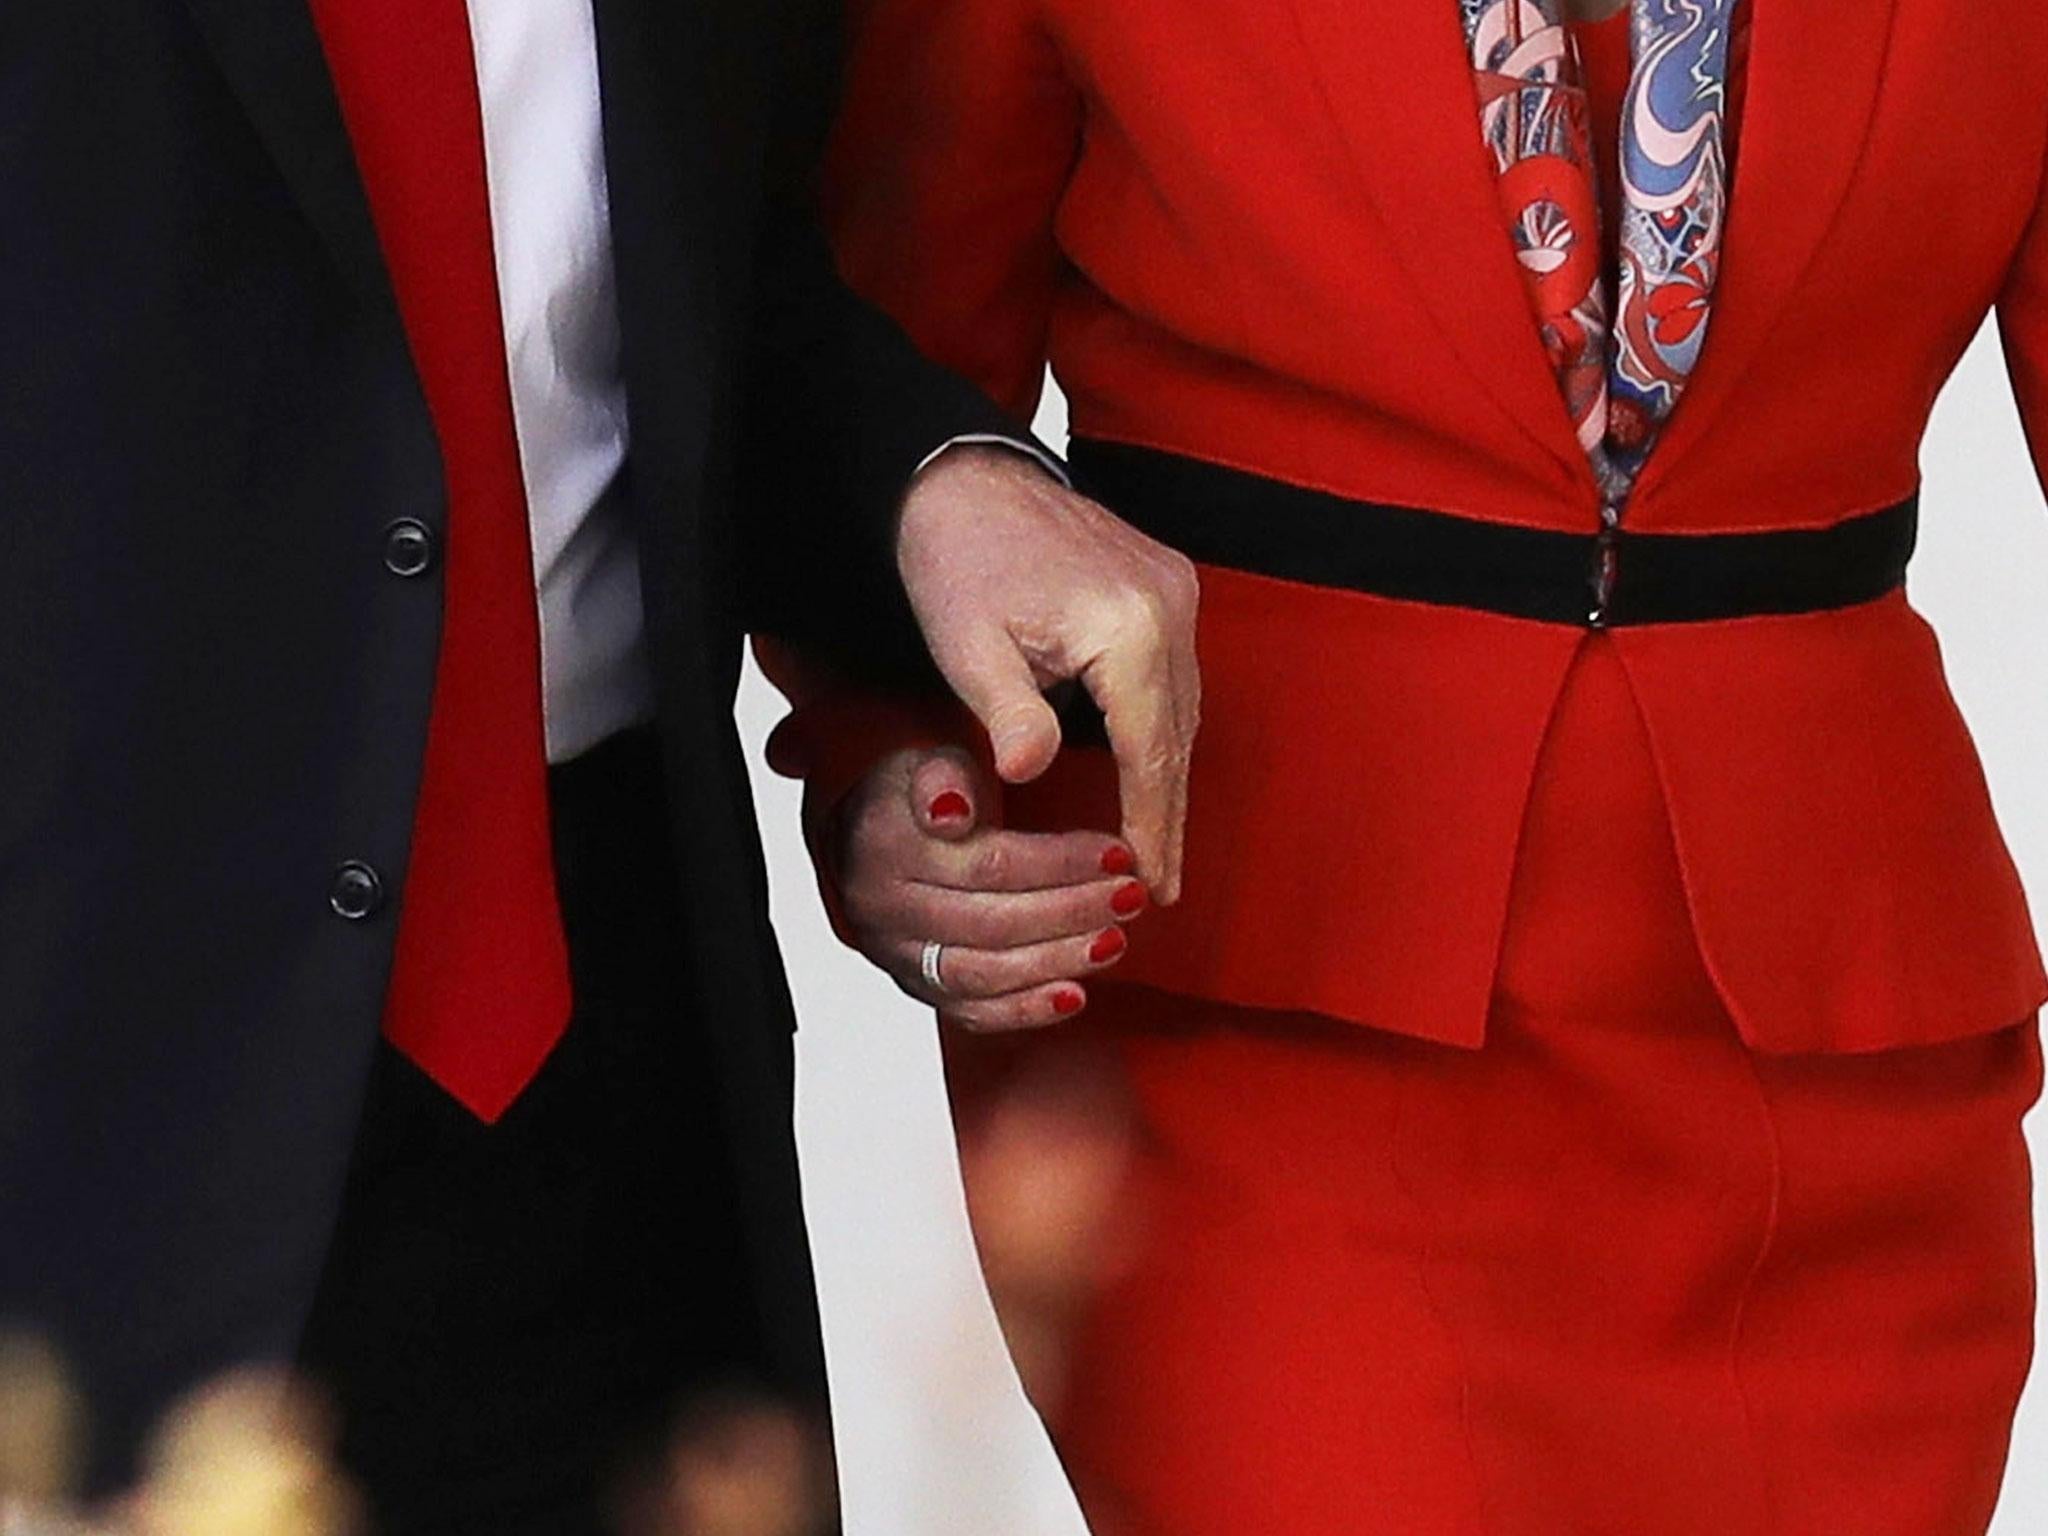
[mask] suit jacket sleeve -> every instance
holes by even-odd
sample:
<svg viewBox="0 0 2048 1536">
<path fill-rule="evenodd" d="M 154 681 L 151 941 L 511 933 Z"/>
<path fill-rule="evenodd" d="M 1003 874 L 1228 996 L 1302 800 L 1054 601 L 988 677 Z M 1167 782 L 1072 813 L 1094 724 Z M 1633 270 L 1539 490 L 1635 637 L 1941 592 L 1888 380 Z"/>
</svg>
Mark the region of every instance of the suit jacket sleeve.
<svg viewBox="0 0 2048 1536">
<path fill-rule="evenodd" d="M 964 375 L 1021 418 L 1033 414 L 1044 383 L 1049 327 L 1063 268 L 1054 221 L 1080 149 L 1083 104 L 1034 0 L 857 0 L 843 109 L 828 152 L 825 188 L 827 220 L 841 264 L 853 286 L 899 320 L 927 353 Z"/>
<path fill-rule="evenodd" d="M 2011 380 L 2037 471 L 2044 489 L 2048 489 L 2048 179 L 2044 179 L 2041 199 L 1998 300 L 1997 313 Z"/>
<path fill-rule="evenodd" d="M 854 0 L 838 118 L 824 153 L 823 206 L 837 268 L 867 302 L 858 324 L 902 326 L 922 353 L 996 402 L 1011 422 L 1029 420 L 1042 394 L 1051 312 L 1061 270 L 1053 219 L 1080 144 L 1080 105 L 1030 0 Z M 770 673 L 797 707 L 778 733 L 771 756 L 781 770 L 806 780 L 806 820 L 830 912 L 835 912 L 825 830 L 841 799 L 875 760 L 898 748 L 950 743 L 984 754 L 987 742 L 971 717 L 927 676 L 923 690 L 893 687 L 905 669 L 860 667 L 849 684 L 844 665 L 819 675 L 815 645 L 800 655 L 764 646 Z M 878 476 L 885 484 L 918 449 L 942 434 L 920 426 L 901 439 Z M 870 652 L 886 656 L 900 649 L 884 642 Z M 826 100 L 836 93 L 819 88 L 805 94 Z"/>
<path fill-rule="evenodd" d="M 752 628 L 798 643 L 809 654 L 867 682 L 923 687 L 934 677 L 895 573 L 894 542 L 897 511 L 918 466 L 955 437 L 999 437 L 1043 453 L 1028 434 L 1028 412 L 1008 412 L 962 373 L 926 356 L 894 320 L 844 284 L 818 221 L 816 168 L 837 96 L 840 52 L 830 41 L 842 35 L 836 0 L 791 0 L 779 8 L 773 35 L 780 103 L 768 150 L 769 213 L 762 222 L 756 262 L 754 320 L 748 341 L 741 469 L 751 511 L 745 561 Z"/>
</svg>

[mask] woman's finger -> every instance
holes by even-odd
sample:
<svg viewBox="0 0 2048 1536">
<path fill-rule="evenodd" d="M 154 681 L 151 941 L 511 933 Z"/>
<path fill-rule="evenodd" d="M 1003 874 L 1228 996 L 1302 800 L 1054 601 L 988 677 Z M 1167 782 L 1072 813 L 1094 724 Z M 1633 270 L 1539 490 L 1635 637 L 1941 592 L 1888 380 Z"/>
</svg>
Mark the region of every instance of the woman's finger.
<svg viewBox="0 0 2048 1536">
<path fill-rule="evenodd" d="M 871 927 L 891 929 L 907 938 L 989 949 L 1001 949 L 1095 934 L 1106 927 L 1131 921 L 1144 911 L 1149 897 L 1143 885 L 1131 878 L 1102 878 L 1086 884 L 1019 893 L 964 891 L 912 883 L 899 887 L 890 899 L 887 914 L 863 913 L 860 918 Z"/>
<path fill-rule="evenodd" d="M 914 867 L 899 868 L 902 876 L 935 886 L 964 891 L 1022 892 L 1091 883 L 1104 877 L 1129 875 L 1136 866 L 1130 849 L 1114 835 L 1089 831 L 1040 834 L 988 828 L 958 844 L 931 841 Z"/>
<path fill-rule="evenodd" d="M 967 753 L 957 748 L 936 750 L 922 757 L 909 776 L 908 787 L 911 814 L 920 831 L 948 842 L 959 842 L 971 836 L 982 820 L 982 787 L 977 767 Z"/>
<path fill-rule="evenodd" d="M 922 971 L 923 944 L 900 942 L 894 964 L 898 974 L 917 977 L 917 989 L 942 1008 L 950 1010 L 955 1003 L 1000 998 L 1109 969 L 1125 954 L 1129 940 L 1121 927 L 1107 926 L 1085 935 L 1006 949 L 987 949 L 948 945 L 939 950 L 937 966 L 943 990 L 933 994 Z"/>
<path fill-rule="evenodd" d="M 1087 990 L 1077 983 L 1064 980 L 1000 998 L 970 1000 L 948 999 L 938 1009 L 947 1021 L 977 1033 L 999 1033 L 1044 1028 L 1070 1021 L 1087 1006 Z"/>
</svg>

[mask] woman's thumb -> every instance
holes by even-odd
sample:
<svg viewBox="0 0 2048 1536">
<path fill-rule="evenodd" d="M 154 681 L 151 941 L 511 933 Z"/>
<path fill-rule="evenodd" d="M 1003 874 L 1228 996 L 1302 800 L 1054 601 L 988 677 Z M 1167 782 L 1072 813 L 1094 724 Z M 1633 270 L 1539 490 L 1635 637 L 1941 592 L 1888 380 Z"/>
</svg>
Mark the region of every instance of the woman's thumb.
<svg viewBox="0 0 2048 1536">
<path fill-rule="evenodd" d="M 973 833 L 981 821 L 980 787 L 972 760 L 962 751 L 947 749 L 928 753 L 912 772 L 909 782 L 912 816 L 922 831 L 948 841 L 961 841 Z"/>
</svg>

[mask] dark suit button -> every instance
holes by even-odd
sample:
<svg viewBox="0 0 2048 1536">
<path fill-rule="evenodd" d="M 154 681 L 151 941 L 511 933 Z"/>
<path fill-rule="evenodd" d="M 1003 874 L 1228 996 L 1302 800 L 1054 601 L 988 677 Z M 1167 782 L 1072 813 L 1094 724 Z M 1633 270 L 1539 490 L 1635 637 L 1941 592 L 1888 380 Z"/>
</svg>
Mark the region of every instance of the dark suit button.
<svg viewBox="0 0 2048 1536">
<path fill-rule="evenodd" d="M 435 555 L 435 539 L 432 530 L 417 519 L 401 518 L 391 523 L 385 531 L 384 562 L 389 571 L 400 577 L 411 578 L 423 575 L 431 568 Z"/>
<path fill-rule="evenodd" d="M 337 869 L 330 887 L 329 898 L 331 908 L 337 915 L 351 922 L 363 921 L 374 915 L 383 906 L 384 890 L 381 878 L 373 866 L 359 861 L 348 861 Z"/>
</svg>

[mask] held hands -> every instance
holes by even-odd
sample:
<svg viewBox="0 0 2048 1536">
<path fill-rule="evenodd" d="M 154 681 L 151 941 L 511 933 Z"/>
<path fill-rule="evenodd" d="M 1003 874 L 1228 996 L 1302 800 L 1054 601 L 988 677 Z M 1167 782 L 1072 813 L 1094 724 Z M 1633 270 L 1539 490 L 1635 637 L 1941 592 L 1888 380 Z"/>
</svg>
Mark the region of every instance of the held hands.
<svg viewBox="0 0 2048 1536">
<path fill-rule="evenodd" d="M 1128 946 L 1123 926 L 1147 907 L 1147 887 L 1131 876 L 1136 861 L 1124 843 L 1098 832 L 1031 834 L 988 827 L 982 818 L 996 791 L 962 751 L 899 751 L 877 765 L 839 809 L 834 856 L 841 911 L 857 945 L 907 992 L 970 1028 L 1001 1032 L 1049 1025 L 1079 1012 L 1087 1000 L 1080 978 L 1113 966 Z M 935 944 L 939 984 L 932 986 L 926 964 L 926 946 Z"/>
<path fill-rule="evenodd" d="M 1025 783 L 1047 770 L 1060 747 L 1060 726 L 1041 689 L 1078 678 L 1103 712 L 1119 772 L 1123 829 L 1139 875 L 1163 905 L 1179 899 L 1189 763 L 1199 718 L 1200 690 L 1195 651 L 1196 579 L 1192 563 L 1065 488 L 1021 454 L 1007 448 L 964 446 L 948 449 L 917 478 L 905 502 L 898 540 L 898 564 L 931 653 L 950 685 L 988 731 L 1002 779 Z"/>
<path fill-rule="evenodd" d="M 837 811 L 832 859 L 844 925 L 862 951 L 910 993 L 966 1027 L 997 1032 L 1046 1026 L 1079 1012 L 1087 1002 L 1083 979 L 1116 964 L 1128 946 L 1124 927 L 1152 901 L 1179 898 L 1189 762 L 1198 725 L 1200 690 L 1195 654 L 1196 580 L 1191 563 L 1065 488 L 1022 454 L 999 446 L 950 448 L 920 474 L 905 501 L 896 550 L 905 586 L 937 666 L 989 735 L 999 776 L 1018 784 L 1044 773 L 1062 745 L 1059 723 L 1041 690 L 1077 679 L 1101 708 L 1118 767 L 1124 835 L 1015 833 L 988 824 L 999 790 L 964 751 L 900 751 L 880 762 Z"/>
</svg>

